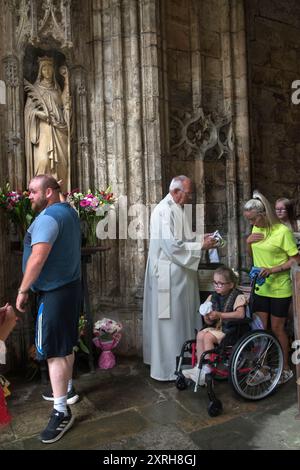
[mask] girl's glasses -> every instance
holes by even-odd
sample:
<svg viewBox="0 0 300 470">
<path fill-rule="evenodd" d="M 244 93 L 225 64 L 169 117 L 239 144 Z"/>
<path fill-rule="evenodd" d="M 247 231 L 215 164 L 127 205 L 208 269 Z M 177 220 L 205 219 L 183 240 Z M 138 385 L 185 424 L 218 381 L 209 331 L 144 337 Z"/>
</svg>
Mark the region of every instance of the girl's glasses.
<svg viewBox="0 0 300 470">
<path fill-rule="evenodd" d="M 228 284 L 230 284 L 230 282 L 219 282 L 213 281 L 214 286 L 217 287 L 223 287 Z"/>
</svg>

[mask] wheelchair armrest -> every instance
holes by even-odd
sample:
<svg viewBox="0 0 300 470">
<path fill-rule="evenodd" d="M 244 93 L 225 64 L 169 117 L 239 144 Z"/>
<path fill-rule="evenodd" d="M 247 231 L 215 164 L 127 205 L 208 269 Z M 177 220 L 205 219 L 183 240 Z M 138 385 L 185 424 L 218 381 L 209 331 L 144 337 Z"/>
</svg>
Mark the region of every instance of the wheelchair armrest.
<svg viewBox="0 0 300 470">
<path fill-rule="evenodd" d="M 244 325 L 248 324 L 249 325 L 252 321 L 252 319 L 251 319 L 247 317 L 240 319 L 236 319 L 224 320 L 224 325 L 226 325 L 226 327 L 233 327 L 239 325 Z"/>
</svg>

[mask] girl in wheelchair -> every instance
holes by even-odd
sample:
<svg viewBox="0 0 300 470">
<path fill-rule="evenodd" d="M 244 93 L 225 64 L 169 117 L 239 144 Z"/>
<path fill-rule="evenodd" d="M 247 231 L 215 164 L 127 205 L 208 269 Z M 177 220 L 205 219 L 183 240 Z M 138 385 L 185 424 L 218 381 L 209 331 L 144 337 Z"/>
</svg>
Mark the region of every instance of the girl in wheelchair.
<svg viewBox="0 0 300 470">
<path fill-rule="evenodd" d="M 216 269 L 213 276 L 214 291 L 199 308 L 200 313 L 203 317 L 204 321 L 208 326 L 202 329 L 198 332 L 196 340 L 197 364 L 194 368 L 182 370 L 184 376 L 196 382 L 198 378 L 199 370 L 199 364 L 201 356 L 203 352 L 212 349 L 223 340 L 226 334 L 226 324 L 228 320 L 241 319 L 245 317 L 247 301 L 243 292 L 236 288 L 238 279 L 235 273 L 229 267 L 223 266 Z M 205 375 L 211 372 L 209 364 L 204 364 L 200 372 L 199 385 L 205 385 Z"/>
</svg>

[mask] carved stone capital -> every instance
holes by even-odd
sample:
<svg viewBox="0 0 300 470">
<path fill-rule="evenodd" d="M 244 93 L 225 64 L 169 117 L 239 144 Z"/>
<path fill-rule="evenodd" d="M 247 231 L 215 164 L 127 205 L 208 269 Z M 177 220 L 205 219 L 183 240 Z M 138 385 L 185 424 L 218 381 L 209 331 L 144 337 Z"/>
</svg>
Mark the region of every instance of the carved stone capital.
<svg viewBox="0 0 300 470">
<path fill-rule="evenodd" d="M 13 56 L 11 56 L 4 59 L 4 73 L 6 85 L 12 88 L 14 88 L 20 85 L 20 82 L 18 70 L 18 60 Z"/>
<path fill-rule="evenodd" d="M 6 141 L 7 147 L 7 153 L 10 154 L 14 154 L 17 146 L 19 145 L 21 141 L 20 137 L 19 137 L 15 135 L 10 135 Z"/>
<path fill-rule="evenodd" d="M 9 9 L 12 13 L 15 12 L 16 6 L 16 0 L 5 0 L 4 2 L 4 6 Z"/>
</svg>

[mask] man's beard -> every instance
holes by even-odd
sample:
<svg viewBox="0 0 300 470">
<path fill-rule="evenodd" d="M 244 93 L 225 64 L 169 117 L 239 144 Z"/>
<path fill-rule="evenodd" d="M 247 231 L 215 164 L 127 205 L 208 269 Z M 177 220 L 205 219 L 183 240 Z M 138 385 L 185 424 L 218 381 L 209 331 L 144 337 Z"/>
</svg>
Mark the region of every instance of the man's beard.
<svg viewBox="0 0 300 470">
<path fill-rule="evenodd" d="M 32 210 L 33 208 L 34 212 L 40 212 L 44 209 L 45 209 L 47 205 L 47 201 L 46 197 L 42 197 L 32 205 Z"/>
</svg>

